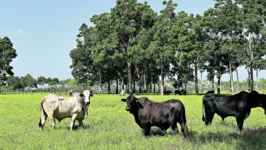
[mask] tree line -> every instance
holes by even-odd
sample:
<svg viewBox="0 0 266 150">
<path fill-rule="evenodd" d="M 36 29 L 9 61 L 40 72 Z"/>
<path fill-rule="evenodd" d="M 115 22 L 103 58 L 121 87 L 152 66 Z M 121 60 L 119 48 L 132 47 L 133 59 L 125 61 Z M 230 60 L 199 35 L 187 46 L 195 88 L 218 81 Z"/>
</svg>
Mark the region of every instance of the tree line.
<svg viewBox="0 0 266 150">
<path fill-rule="evenodd" d="M 99 84 L 116 82 L 127 86 L 128 91 L 139 90 L 139 92 L 151 92 L 155 84 L 160 83 L 161 86 L 160 91 L 163 95 L 165 84 L 164 82 L 166 77 L 173 80 L 177 88 L 185 88 L 189 80 L 195 82 L 195 91 L 198 95 L 198 74 L 207 71 L 207 77 L 212 83 L 214 89 L 214 79 L 216 76 L 218 83 L 218 93 L 220 92 L 221 78 L 223 74 L 230 73 L 230 83 L 232 93 L 234 93 L 234 87 L 239 85 L 238 67 L 245 66 L 248 73 L 248 86 L 250 91 L 254 91 L 254 70 L 258 73 L 259 70 L 265 69 L 265 45 L 266 1 L 262 0 L 215 0 L 214 6 L 206 10 L 203 15 L 195 14 L 189 14 L 183 11 L 177 13 L 177 4 L 170 0 L 162 2 L 164 8 L 158 13 L 153 10 L 147 2 L 140 3 L 135 0 L 117 0 L 116 5 L 107 12 L 100 14 L 95 14 L 89 21 L 94 25 L 90 26 L 83 23 L 79 29 L 79 33 L 77 36 L 77 47 L 70 52 L 72 73 L 75 79 L 80 83 L 86 82 L 91 79 L 91 84 Z M 237 84 L 234 86 L 233 72 L 235 71 L 237 75 Z"/>
<path fill-rule="evenodd" d="M 6 81 L 5 82 L 5 86 L 2 87 L 2 90 L 13 91 L 44 91 L 51 92 L 62 91 L 66 92 L 71 89 L 71 90 L 85 86 L 87 85 L 77 84 L 77 80 L 73 79 L 70 79 L 60 80 L 57 78 L 53 78 L 41 76 L 37 78 L 32 77 L 30 74 L 28 74 L 26 75 L 21 77 L 12 75 L 13 76 L 8 76 Z"/>
</svg>

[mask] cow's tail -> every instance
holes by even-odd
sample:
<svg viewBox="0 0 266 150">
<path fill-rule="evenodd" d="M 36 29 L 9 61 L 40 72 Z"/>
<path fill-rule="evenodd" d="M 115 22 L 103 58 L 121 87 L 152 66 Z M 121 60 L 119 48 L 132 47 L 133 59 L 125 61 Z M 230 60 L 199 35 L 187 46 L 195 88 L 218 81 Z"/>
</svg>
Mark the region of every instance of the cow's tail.
<svg viewBox="0 0 266 150">
<path fill-rule="evenodd" d="M 44 123 L 46 119 L 47 115 L 45 111 L 44 110 L 43 105 L 43 101 L 42 99 L 40 106 L 40 117 L 39 126 L 42 131 L 43 129 Z"/>
<path fill-rule="evenodd" d="M 204 123 L 205 119 L 205 115 L 206 117 L 205 110 L 204 102 L 204 98 L 203 96 L 202 107 L 202 120 Z"/>
<path fill-rule="evenodd" d="M 179 103 L 181 107 L 178 109 L 180 109 L 181 117 L 181 122 L 180 123 L 184 137 L 186 138 L 188 135 L 188 129 L 186 123 L 186 116 L 185 107 L 181 101 L 179 101 Z"/>
</svg>

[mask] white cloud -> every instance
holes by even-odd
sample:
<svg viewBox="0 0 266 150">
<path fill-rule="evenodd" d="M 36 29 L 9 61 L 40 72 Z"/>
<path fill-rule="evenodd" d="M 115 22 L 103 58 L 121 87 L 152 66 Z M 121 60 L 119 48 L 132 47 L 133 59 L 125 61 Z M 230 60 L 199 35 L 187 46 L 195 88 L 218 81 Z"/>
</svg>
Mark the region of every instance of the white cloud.
<svg viewBox="0 0 266 150">
<path fill-rule="evenodd" d="M 19 35 L 24 35 L 26 32 L 23 30 L 19 28 L 16 30 L 16 34 Z"/>
</svg>

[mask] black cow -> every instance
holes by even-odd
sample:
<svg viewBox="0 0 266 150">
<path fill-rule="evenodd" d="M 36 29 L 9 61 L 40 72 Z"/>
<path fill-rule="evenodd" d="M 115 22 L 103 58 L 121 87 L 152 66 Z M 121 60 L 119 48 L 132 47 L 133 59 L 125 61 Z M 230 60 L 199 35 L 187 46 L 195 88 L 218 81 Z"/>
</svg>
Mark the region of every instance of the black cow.
<svg viewBox="0 0 266 150">
<path fill-rule="evenodd" d="M 164 93 L 166 95 L 168 95 L 172 92 L 169 90 L 165 90 Z"/>
<path fill-rule="evenodd" d="M 182 95 L 180 90 L 175 90 L 175 96 L 177 94 Z"/>
<path fill-rule="evenodd" d="M 251 108 L 259 106 L 258 105 L 258 103 L 252 95 L 244 91 L 241 91 L 240 93 L 233 95 L 228 96 L 222 95 L 216 95 L 215 96 L 214 91 L 209 91 L 204 95 L 203 100 L 203 107 L 202 105 L 203 113 L 202 120 L 204 121 L 206 125 L 211 124 L 215 113 L 219 115 L 223 119 L 229 116 L 233 116 L 236 117 L 237 124 L 240 131 L 242 130 L 243 125 L 244 121 L 250 114 Z"/>
<path fill-rule="evenodd" d="M 187 95 L 187 94 L 186 90 L 182 89 L 181 92 L 182 95 Z"/>
<path fill-rule="evenodd" d="M 155 102 L 148 99 L 147 97 L 137 98 L 132 94 L 134 93 L 130 93 L 130 95 L 126 98 L 128 99 L 121 99 L 121 101 L 126 102 L 127 102 L 127 105 L 126 110 L 130 112 L 135 118 L 135 122 L 143 129 L 144 129 L 144 135 L 146 136 L 150 134 L 150 130 L 152 126 L 156 126 L 160 128 L 166 134 L 166 130 L 170 127 L 172 128 L 174 134 L 178 133 L 177 122 L 180 123 L 181 127 L 184 137 L 187 137 L 188 133 L 188 130 L 186 125 L 186 121 L 185 108 L 181 101 L 174 99 L 169 100 L 164 102 Z"/>
<path fill-rule="evenodd" d="M 177 94 L 182 95 L 186 95 L 188 93 L 186 91 L 182 89 L 181 91 L 179 90 L 175 90 L 175 96 Z"/>
</svg>

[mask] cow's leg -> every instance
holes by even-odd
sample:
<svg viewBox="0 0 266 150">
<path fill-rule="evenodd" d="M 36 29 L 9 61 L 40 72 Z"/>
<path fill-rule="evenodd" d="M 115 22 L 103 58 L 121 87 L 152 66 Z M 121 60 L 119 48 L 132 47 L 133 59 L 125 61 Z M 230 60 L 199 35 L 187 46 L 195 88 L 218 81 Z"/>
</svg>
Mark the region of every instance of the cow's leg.
<svg viewBox="0 0 266 150">
<path fill-rule="evenodd" d="M 143 125 L 144 135 L 145 136 L 149 136 L 150 134 L 150 132 L 151 126 L 147 124 L 145 125 Z"/>
<path fill-rule="evenodd" d="M 82 120 L 78 120 L 79 124 L 79 126 L 83 127 L 84 129 L 83 121 Z"/>
<path fill-rule="evenodd" d="M 237 117 L 236 119 L 239 130 L 242 131 L 243 123 L 244 123 L 244 119 L 240 117 Z"/>
<path fill-rule="evenodd" d="M 44 125 L 47 118 L 47 115 L 42 111 L 41 113 L 39 125 L 40 129 L 43 130 Z"/>
<path fill-rule="evenodd" d="M 163 134 L 166 135 L 166 130 L 162 130 Z"/>
<path fill-rule="evenodd" d="M 70 126 L 70 130 L 72 131 L 76 120 L 77 114 L 72 114 L 72 116 Z"/>
<path fill-rule="evenodd" d="M 150 134 L 150 127 L 148 127 L 144 129 L 144 134 L 145 136 L 149 136 Z"/>
<path fill-rule="evenodd" d="M 205 125 L 211 125 L 214 115 L 214 113 L 212 112 L 206 112 Z"/>
<path fill-rule="evenodd" d="M 178 129 L 176 121 L 175 123 L 173 123 L 172 122 L 171 127 L 173 131 L 173 134 L 177 134 L 178 133 Z"/>
<path fill-rule="evenodd" d="M 184 121 L 180 123 L 181 129 L 182 132 L 185 138 L 188 136 L 188 129 L 185 122 Z"/>
<path fill-rule="evenodd" d="M 83 105 L 84 113 L 84 119 L 88 117 L 88 106 L 86 104 L 84 107 Z"/>
<path fill-rule="evenodd" d="M 53 128 L 55 128 L 55 118 L 53 117 L 51 118 L 50 119 L 50 126 Z"/>
</svg>

